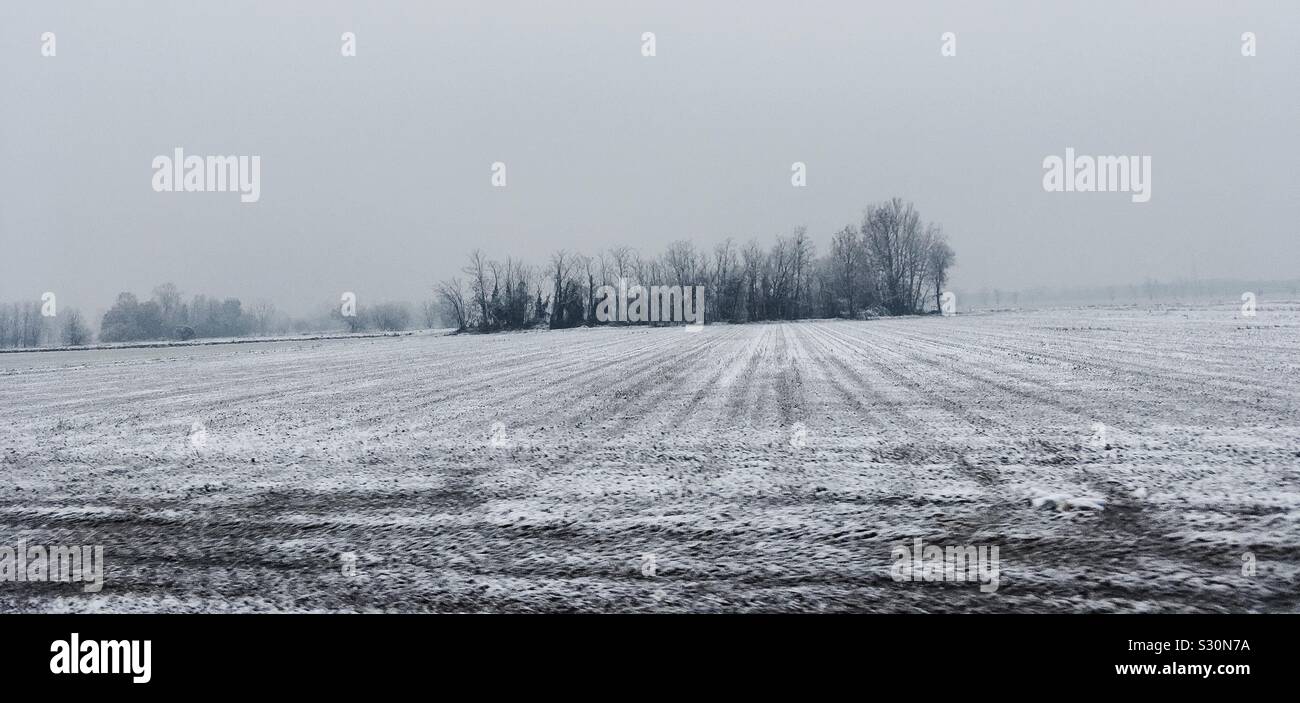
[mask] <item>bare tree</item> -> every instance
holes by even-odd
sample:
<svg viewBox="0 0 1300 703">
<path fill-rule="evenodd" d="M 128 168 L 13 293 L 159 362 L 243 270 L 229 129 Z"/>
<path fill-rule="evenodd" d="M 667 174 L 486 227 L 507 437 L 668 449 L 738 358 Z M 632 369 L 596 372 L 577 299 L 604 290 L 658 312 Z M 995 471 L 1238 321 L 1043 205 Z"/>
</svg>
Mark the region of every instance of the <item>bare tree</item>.
<svg viewBox="0 0 1300 703">
<path fill-rule="evenodd" d="M 947 281 L 947 271 L 955 262 L 955 254 L 941 232 L 936 230 L 936 235 L 930 243 L 927 258 L 927 273 L 934 286 L 936 309 L 942 310 L 941 296 L 943 287 Z"/>
<path fill-rule="evenodd" d="M 869 206 L 864 217 L 862 232 L 867 249 L 880 275 L 879 285 L 885 308 L 892 314 L 906 314 L 915 312 L 916 302 L 913 291 L 917 289 L 916 284 L 923 261 L 921 250 L 922 229 L 919 215 L 911 203 L 905 203 L 898 197 L 885 203 Z"/>
<path fill-rule="evenodd" d="M 811 262 L 815 255 L 814 246 L 807 235 L 806 226 L 798 226 L 794 231 L 790 239 L 790 244 L 789 248 L 792 282 L 791 296 L 787 319 L 795 319 L 805 316 L 809 287 L 809 280 L 812 269 Z"/>
<path fill-rule="evenodd" d="M 763 319 L 763 273 L 766 267 L 766 257 L 760 244 L 756 239 L 749 242 L 742 251 L 742 261 L 745 292 L 747 319 L 751 321 Z"/>
<path fill-rule="evenodd" d="M 410 312 L 407 304 L 396 302 L 381 302 L 369 308 L 366 312 L 368 326 L 385 331 L 395 331 L 408 329 L 410 319 Z"/>
<path fill-rule="evenodd" d="M 448 281 L 440 282 L 437 287 L 437 295 L 442 304 L 446 321 L 455 323 L 457 330 L 466 330 L 469 324 L 469 304 L 466 298 L 463 284 L 459 278 L 454 277 Z"/>
<path fill-rule="evenodd" d="M 778 237 L 767 259 L 766 276 L 766 283 L 763 287 L 766 298 L 767 317 L 778 319 L 788 319 L 791 315 L 791 301 L 794 284 L 794 259 L 791 252 L 790 242 L 785 237 Z"/>
<path fill-rule="evenodd" d="M 678 240 L 669 245 L 663 256 L 663 266 L 670 275 L 669 281 L 642 281 L 642 285 L 665 283 L 684 286 L 698 284 L 697 271 L 699 267 L 698 256 L 694 246 L 689 240 Z"/>
<path fill-rule="evenodd" d="M 611 257 L 609 252 L 602 250 L 598 254 L 596 259 L 600 277 L 600 286 L 613 286 L 617 288 L 618 282 L 614 259 Z M 595 310 L 597 303 L 593 300 L 591 313 L 593 322 L 599 322 L 599 320 L 595 320 Z"/>
<path fill-rule="evenodd" d="M 505 265 L 505 295 L 502 304 L 504 325 L 508 328 L 519 329 L 531 326 L 532 318 L 531 309 L 534 301 L 530 299 L 530 285 L 535 275 L 533 269 L 521 261 L 508 258 Z"/>
<path fill-rule="evenodd" d="M 82 346 L 90 343 L 90 331 L 85 323 L 80 311 L 75 308 L 68 308 L 63 311 L 64 323 L 62 331 L 62 341 L 69 346 Z"/>
<path fill-rule="evenodd" d="M 153 293 L 153 299 L 159 306 L 161 315 L 166 331 L 170 332 L 172 328 L 184 322 L 181 318 L 181 314 L 183 307 L 183 298 L 181 292 L 174 283 L 168 282 L 155 287 Z"/>
<path fill-rule="evenodd" d="M 434 299 L 429 299 L 422 302 L 421 307 L 421 312 L 425 329 L 432 329 L 439 326 L 441 319 L 438 300 Z"/>
<path fill-rule="evenodd" d="M 725 241 L 715 246 L 713 267 L 711 284 L 714 304 L 714 316 L 719 319 L 737 320 L 742 283 L 736 249 L 732 240 L 729 236 Z"/>
<path fill-rule="evenodd" d="M 44 327 L 44 319 L 41 313 L 41 303 L 36 301 L 22 303 L 18 304 L 18 346 L 29 348 L 40 346 Z"/>
<path fill-rule="evenodd" d="M 0 348 L 4 348 L 13 346 L 13 317 L 12 306 L 8 304 L 0 302 Z"/>
<path fill-rule="evenodd" d="M 255 302 L 251 307 L 251 315 L 255 329 L 258 334 L 266 334 L 271 331 L 271 327 L 277 312 L 276 306 L 268 300 L 263 299 Z"/>
<path fill-rule="evenodd" d="M 486 329 L 490 325 L 488 280 L 488 263 L 482 251 L 476 248 L 470 255 L 469 263 L 462 271 L 470 277 L 470 287 L 474 303 L 477 307 L 480 315 L 478 323 L 480 327 Z"/>
<path fill-rule="evenodd" d="M 636 256 L 635 251 L 629 247 L 625 246 L 617 246 L 610 249 L 610 256 L 616 276 L 620 279 L 625 279 L 632 275 Z"/>
<path fill-rule="evenodd" d="M 550 328 L 554 329 L 571 326 L 571 322 L 568 318 L 567 312 L 571 305 L 569 298 L 573 290 L 570 279 L 575 260 L 576 259 L 562 248 L 551 255 L 552 285 L 552 299 Z"/>
<path fill-rule="evenodd" d="M 582 255 L 577 255 L 577 263 L 585 277 L 586 287 L 586 294 L 584 302 L 584 316 L 586 324 L 590 326 L 595 324 L 596 298 L 596 273 L 599 267 L 596 261 L 593 257 Z"/>
<path fill-rule="evenodd" d="M 857 232 L 851 225 L 847 225 L 833 236 L 831 249 L 832 273 L 836 280 L 838 288 L 845 302 L 848 318 L 855 318 L 857 313 L 858 281 L 862 274 L 863 261 L 865 254 Z"/>
</svg>

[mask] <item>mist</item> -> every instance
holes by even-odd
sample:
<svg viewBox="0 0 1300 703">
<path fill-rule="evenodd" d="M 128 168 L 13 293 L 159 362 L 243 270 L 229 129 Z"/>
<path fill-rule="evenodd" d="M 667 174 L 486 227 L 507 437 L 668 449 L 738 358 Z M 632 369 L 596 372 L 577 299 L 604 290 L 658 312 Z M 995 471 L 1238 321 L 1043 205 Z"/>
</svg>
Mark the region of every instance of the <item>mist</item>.
<svg viewBox="0 0 1300 703">
<path fill-rule="evenodd" d="M 821 255 L 837 229 L 860 222 L 867 204 L 896 196 L 912 201 L 927 220 L 941 224 L 958 255 L 951 285 L 962 290 L 1131 285 L 1150 278 L 1292 279 L 1300 253 L 1300 169 L 1296 169 L 1300 91 L 1278 90 L 1300 72 L 1300 7 L 1289 3 L 878 3 L 671 3 L 492 4 L 320 3 L 304 18 L 291 6 L 237 1 L 214 6 L 6 3 L 0 9 L 0 160 L 0 300 L 33 299 L 55 290 L 61 303 L 100 313 L 121 290 L 145 297 L 156 284 L 173 280 L 184 293 L 272 300 L 282 310 L 308 313 L 352 290 L 363 300 L 427 300 L 436 282 L 459 271 L 470 248 L 540 262 L 560 247 L 587 253 L 622 244 L 654 254 L 683 238 L 706 250 L 727 237 L 764 243 L 804 225 Z M 1137 203 L 1124 193 L 1056 193 L 1043 189 L 1043 158 L 1066 151 L 1151 156 L 1150 201 Z M 260 156 L 260 199 L 244 203 L 233 193 L 156 192 L 151 161 L 180 148 L 191 154 Z M 790 187 L 793 162 L 807 164 L 807 187 Z M 492 187 L 493 162 L 508 165 L 508 186 Z M 1257 34 L 1258 55 L 1243 57 L 1241 34 Z M 340 55 L 342 33 L 356 35 L 356 57 Z M 42 56 L 42 33 L 57 35 L 57 56 Z M 956 35 L 955 56 L 939 53 L 943 32 Z M 656 34 L 655 56 L 641 54 L 645 31 Z"/>
</svg>

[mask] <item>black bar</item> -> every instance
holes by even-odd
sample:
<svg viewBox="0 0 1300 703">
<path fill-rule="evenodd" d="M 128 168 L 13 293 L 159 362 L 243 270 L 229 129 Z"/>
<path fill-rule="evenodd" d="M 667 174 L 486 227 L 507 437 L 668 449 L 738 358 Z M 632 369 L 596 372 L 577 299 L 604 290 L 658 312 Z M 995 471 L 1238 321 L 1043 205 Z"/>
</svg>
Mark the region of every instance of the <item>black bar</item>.
<svg viewBox="0 0 1300 703">
<path fill-rule="evenodd" d="M 272 685 L 298 690 L 331 690 L 363 684 L 378 690 L 435 684 L 449 693 L 453 684 L 501 686 L 508 682 L 616 681 L 657 690 L 661 678 L 704 677 L 717 683 L 737 677 L 736 685 L 781 681 L 819 686 L 837 682 L 857 686 L 894 680 L 908 686 L 938 686 L 937 691 L 979 682 L 1057 686 L 1053 695 L 1088 692 L 1084 685 L 1117 689 L 1287 685 L 1296 671 L 1293 634 L 1300 619 L 1287 615 L 864 615 L 860 616 L 742 615 L 393 615 L 10 615 L 1 617 L 0 662 L 9 680 L 22 679 L 50 692 L 67 688 L 239 692 Z M 150 640 L 150 682 L 133 684 L 131 674 L 52 673 L 51 643 L 69 639 L 74 632 L 82 644 L 89 640 Z M 1247 665 L 1250 671 L 1224 672 L 1116 674 L 1116 665 Z M 1168 643 L 1156 649 L 1132 643 Z"/>
</svg>

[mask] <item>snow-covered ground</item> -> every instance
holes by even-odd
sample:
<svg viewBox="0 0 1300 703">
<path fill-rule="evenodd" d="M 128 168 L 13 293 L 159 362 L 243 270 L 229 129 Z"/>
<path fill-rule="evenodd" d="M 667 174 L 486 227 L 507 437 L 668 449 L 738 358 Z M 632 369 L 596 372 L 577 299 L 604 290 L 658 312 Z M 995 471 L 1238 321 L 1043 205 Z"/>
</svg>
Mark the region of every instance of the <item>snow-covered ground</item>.
<svg viewBox="0 0 1300 703">
<path fill-rule="evenodd" d="M 255 611 L 274 610 L 528 611 L 1300 611 L 1300 307 L 1274 304 L 1245 319 L 1234 309 L 1079 309 L 919 318 L 680 328 L 614 328 L 490 335 L 417 336 L 0 356 L 0 544 L 103 545 L 107 564 L 104 591 L 89 595 L 77 584 L 0 582 L 0 611 Z M 999 546 L 1000 586 L 990 594 L 971 583 L 894 581 L 892 549 L 920 537 L 928 544 Z"/>
</svg>

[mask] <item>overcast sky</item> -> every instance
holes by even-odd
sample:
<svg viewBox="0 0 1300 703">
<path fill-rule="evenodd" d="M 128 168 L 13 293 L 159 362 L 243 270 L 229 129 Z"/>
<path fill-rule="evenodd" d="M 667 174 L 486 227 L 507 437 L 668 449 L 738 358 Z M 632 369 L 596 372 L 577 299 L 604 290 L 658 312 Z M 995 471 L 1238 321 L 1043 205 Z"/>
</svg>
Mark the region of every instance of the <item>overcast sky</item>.
<svg viewBox="0 0 1300 703">
<path fill-rule="evenodd" d="M 824 252 L 834 229 L 860 221 L 864 205 L 897 194 L 946 230 L 959 257 L 952 284 L 961 288 L 1107 284 L 1185 277 L 1293 278 L 1300 269 L 1300 2 L 754 2 L 697 0 L 640 2 L 60 2 L 3 0 L 0 17 L 0 300 L 35 299 L 50 289 L 62 304 L 102 311 L 120 289 L 146 295 L 155 284 L 171 279 L 185 292 L 272 299 L 287 311 L 307 311 L 355 290 L 361 300 L 423 299 L 434 281 L 455 273 L 472 247 L 540 262 L 556 247 L 585 251 L 626 243 L 654 254 L 681 237 L 708 247 L 728 236 L 765 242 L 804 224 Z M 1042 186 L 1044 157 L 1070 147 L 1082 154 L 1151 155 L 1152 200 L 1137 205 L 1124 193 L 1047 193 Z M 261 200 L 247 205 L 234 193 L 156 193 L 151 160 L 177 147 L 196 154 L 260 155 Z M 507 164 L 508 187 L 491 187 L 493 161 Z M 340 56 L 341 33 L 357 34 L 357 57 Z M 791 187 L 790 166 L 807 163 L 807 188 Z M 1242 57 L 1241 33 L 1257 33 L 1257 57 Z M 940 35 L 957 34 L 957 56 L 940 56 Z M 641 34 L 655 32 L 657 56 L 641 56 Z M 42 57 L 40 36 L 55 32 L 57 56 Z"/>
</svg>

